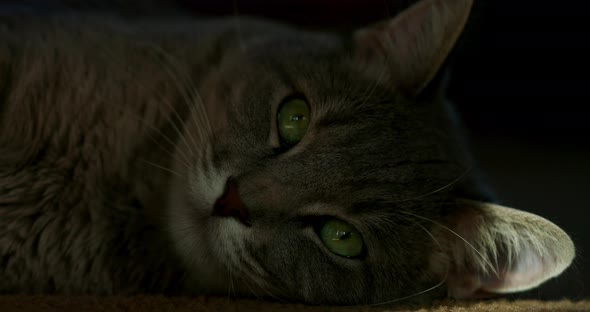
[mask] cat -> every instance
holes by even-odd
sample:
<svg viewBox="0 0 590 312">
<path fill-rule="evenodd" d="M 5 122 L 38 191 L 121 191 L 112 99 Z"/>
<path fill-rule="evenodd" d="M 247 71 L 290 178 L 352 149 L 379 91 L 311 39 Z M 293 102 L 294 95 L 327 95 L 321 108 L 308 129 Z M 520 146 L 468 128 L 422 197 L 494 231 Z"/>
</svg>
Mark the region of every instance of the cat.
<svg viewBox="0 0 590 312">
<path fill-rule="evenodd" d="M 445 96 L 441 68 L 460 36 L 469 15 L 473 0 L 421 0 L 396 16 L 346 35 L 307 31 L 273 21 L 245 17 L 209 19 L 179 16 L 123 18 L 105 13 L 2 14 L 0 22 L 0 293 L 125 295 L 141 293 L 180 295 L 208 294 L 254 296 L 309 303 L 346 305 L 425 302 L 446 297 L 471 298 L 531 289 L 566 270 L 576 255 L 574 245 L 564 230 L 539 216 L 493 203 L 475 177 L 476 169 L 462 140 L 459 125 Z"/>
</svg>

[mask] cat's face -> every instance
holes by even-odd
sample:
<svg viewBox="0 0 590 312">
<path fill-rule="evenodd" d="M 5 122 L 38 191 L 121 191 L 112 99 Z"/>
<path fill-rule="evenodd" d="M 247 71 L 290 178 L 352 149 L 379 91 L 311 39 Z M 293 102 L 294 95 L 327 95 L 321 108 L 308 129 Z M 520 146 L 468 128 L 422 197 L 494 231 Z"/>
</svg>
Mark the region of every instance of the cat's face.
<svg viewBox="0 0 590 312">
<path fill-rule="evenodd" d="M 201 84 L 202 110 L 195 110 L 195 118 L 186 127 L 185 144 L 179 143 L 179 156 L 190 164 L 177 164 L 177 171 L 187 174 L 177 182 L 171 201 L 170 230 L 189 272 L 193 272 L 198 288 L 222 293 L 233 292 L 313 302 L 349 304 L 384 302 L 413 295 L 443 282 L 451 269 L 450 252 L 454 241 L 436 225 L 454 223 L 450 221 L 460 208 L 455 199 L 455 182 L 467 173 L 471 165 L 458 147 L 455 131 L 441 93 L 426 97 L 417 96 L 446 55 L 432 57 L 427 69 L 417 68 L 409 75 L 393 64 L 409 61 L 389 58 L 403 57 L 403 52 L 380 58 L 371 42 L 374 34 L 360 33 L 354 39 L 285 31 L 279 36 L 269 37 L 225 55 L 209 79 Z M 452 30 L 442 42 L 456 40 L 457 30 Z M 458 18 L 456 27 L 461 28 L 465 18 Z M 206 111 L 207 123 L 198 115 Z M 379 33 L 386 27 L 378 26 L 373 30 Z M 439 49 L 450 49 L 449 44 L 442 44 Z M 432 8 L 440 4 L 436 1 L 429 1 Z M 417 6 L 414 15 L 425 9 Z"/>
<path fill-rule="evenodd" d="M 251 272 L 258 278 L 274 282 L 273 289 L 280 285 L 303 299 L 337 301 L 339 297 L 354 303 L 375 296 L 383 299 L 380 289 L 392 296 L 391 287 L 385 287 L 387 279 L 407 284 L 416 280 L 414 273 L 426 260 L 423 256 L 433 243 L 425 231 L 399 214 L 399 210 L 413 211 L 430 218 L 440 215 L 441 197 L 428 195 L 427 200 L 410 200 L 450 183 L 462 174 L 468 166 L 449 153 L 450 134 L 439 120 L 445 118 L 439 103 L 414 103 L 374 80 L 362 78 L 361 72 L 344 50 L 310 40 L 275 42 L 272 53 L 258 50 L 259 55 L 243 54 L 234 61 L 222 67 L 213 92 L 203 100 L 227 109 L 212 122 L 216 136 L 211 142 L 212 155 L 198 164 L 189 172 L 196 216 L 209 227 L 205 238 L 212 241 L 212 253 L 233 267 L 235 279 L 241 275 L 241 270 L 252 270 L 244 262 L 260 263 L 265 272 Z M 327 217 L 347 221 L 362 235 L 362 255 L 350 259 L 331 252 L 317 234 Z M 215 202 L 222 195 L 229 176 L 236 181 L 240 199 L 248 209 L 250 227 L 244 226 L 236 219 L 211 216 Z M 307 106 L 308 127 L 298 143 L 289 145 L 281 135 L 279 111 L 295 103 Z"/>
</svg>

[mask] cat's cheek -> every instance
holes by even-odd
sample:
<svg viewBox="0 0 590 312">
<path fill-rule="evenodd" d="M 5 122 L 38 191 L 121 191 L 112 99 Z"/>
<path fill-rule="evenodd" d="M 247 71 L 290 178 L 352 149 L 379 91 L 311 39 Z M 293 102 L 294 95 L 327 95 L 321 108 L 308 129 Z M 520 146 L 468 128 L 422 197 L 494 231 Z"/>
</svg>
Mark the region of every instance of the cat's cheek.
<svg viewBox="0 0 590 312">
<path fill-rule="evenodd" d="M 199 87 L 200 97 L 195 105 L 194 113 L 197 118 L 201 114 L 206 114 L 209 123 L 214 133 L 218 133 L 219 131 L 228 128 L 227 113 L 228 105 L 217 91 L 216 85 L 217 86 L 221 78 L 219 73 L 212 73 L 210 77 Z M 197 131 L 200 125 L 196 125 Z M 198 118 L 202 120 L 202 117 Z"/>
</svg>

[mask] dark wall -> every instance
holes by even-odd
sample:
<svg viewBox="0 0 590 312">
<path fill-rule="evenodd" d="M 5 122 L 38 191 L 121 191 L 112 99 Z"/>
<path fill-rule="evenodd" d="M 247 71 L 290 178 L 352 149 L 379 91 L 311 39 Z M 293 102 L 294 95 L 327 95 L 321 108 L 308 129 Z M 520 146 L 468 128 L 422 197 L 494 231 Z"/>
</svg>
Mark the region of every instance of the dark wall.
<svg viewBox="0 0 590 312">
<path fill-rule="evenodd" d="M 487 8 L 472 25 L 477 28 L 463 43 L 462 49 L 455 60 L 451 96 L 456 102 L 471 133 L 471 141 L 475 154 L 503 203 L 539 214 L 556 223 L 572 236 L 578 250 L 576 263 L 562 276 L 522 296 L 536 298 L 590 298 L 590 266 L 587 251 L 590 251 L 590 203 L 587 198 L 590 193 L 590 126 L 587 109 L 590 104 L 590 68 L 588 40 L 590 36 L 589 15 L 580 2 L 576 4 L 565 1 L 520 1 L 510 2 L 488 1 Z"/>
</svg>

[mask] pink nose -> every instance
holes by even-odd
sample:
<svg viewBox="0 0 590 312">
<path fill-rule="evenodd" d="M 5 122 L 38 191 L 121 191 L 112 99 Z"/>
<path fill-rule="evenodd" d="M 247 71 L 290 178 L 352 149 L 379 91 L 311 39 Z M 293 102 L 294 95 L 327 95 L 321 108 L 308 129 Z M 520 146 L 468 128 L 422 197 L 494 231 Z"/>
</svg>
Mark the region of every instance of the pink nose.
<svg viewBox="0 0 590 312">
<path fill-rule="evenodd" d="M 249 212 L 247 208 L 243 203 L 239 195 L 237 182 L 234 178 L 230 177 L 226 182 L 226 186 L 224 192 L 217 200 L 214 206 L 213 212 L 212 216 L 231 217 L 235 218 L 243 224 L 247 226 L 251 226 L 250 222 L 248 221 L 249 217 Z"/>
</svg>

